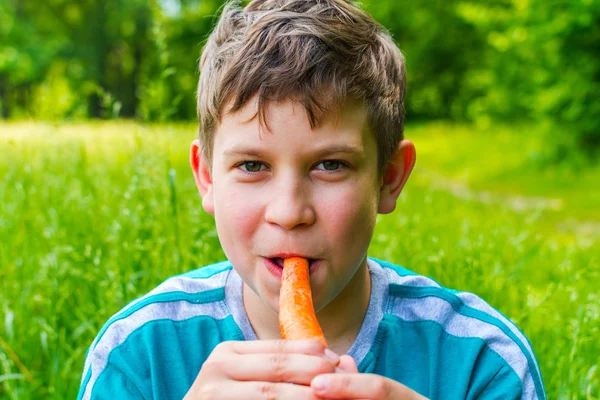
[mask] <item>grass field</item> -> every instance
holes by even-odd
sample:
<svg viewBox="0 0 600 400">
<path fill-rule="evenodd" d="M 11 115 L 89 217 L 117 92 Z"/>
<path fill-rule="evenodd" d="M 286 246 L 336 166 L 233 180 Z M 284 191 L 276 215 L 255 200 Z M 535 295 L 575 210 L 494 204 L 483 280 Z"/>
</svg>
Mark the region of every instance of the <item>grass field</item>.
<svg viewBox="0 0 600 400">
<path fill-rule="evenodd" d="M 127 122 L 58 125 L 31 123 L 0 124 L 0 399 L 76 398 L 85 352 L 102 325 L 115 311 L 172 275 L 223 259 L 212 218 L 203 212 L 187 162 L 189 144 L 196 132 L 195 125 L 144 125 Z M 561 166 L 539 167 L 534 158 L 542 145 L 537 136 L 506 128 L 486 133 L 467 127 L 439 123 L 407 127 L 407 136 L 417 145 L 418 163 L 394 214 L 380 217 L 370 252 L 372 256 L 385 258 L 433 278 L 445 286 L 475 292 L 518 324 L 531 341 L 540 364 L 549 399 L 600 399 L 600 254 L 598 243 L 600 236 L 600 166 L 578 170 Z"/>
</svg>

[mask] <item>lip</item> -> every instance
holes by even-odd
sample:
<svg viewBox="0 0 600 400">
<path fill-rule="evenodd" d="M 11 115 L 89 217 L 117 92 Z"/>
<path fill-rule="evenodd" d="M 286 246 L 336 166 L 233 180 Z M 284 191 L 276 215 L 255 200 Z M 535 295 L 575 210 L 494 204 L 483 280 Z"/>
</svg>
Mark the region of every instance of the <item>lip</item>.
<svg viewBox="0 0 600 400">
<path fill-rule="evenodd" d="M 281 280 L 283 269 L 280 267 L 270 258 L 265 257 L 264 259 L 265 265 L 266 266 L 268 271 L 277 278 Z"/>
<path fill-rule="evenodd" d="M 272 258 L 283 258 L 298 257 L 300 256 L 285 254 L 279 254 L 272 257 L 263 257 L 264 259 L 265 265 L 268 271 L 277 278 L 281 280 L 283 268 L 279 267 L 276 263 L 272 261 Z M 309 274 L 313 273 L 316 268 L 320 265 L 321 260 L 317 259 L 312 259 L 309 264 Z"/>
<path fill-rule="evenodd" d="M 297 254 L 298 253 L 274 253 L 276 254 L 269 255 L 268 258 L 281 258 L 285 259 L 287 258 L 298 257 L 315 260 L 316 258 L 306 256 Z"/>
</svg>

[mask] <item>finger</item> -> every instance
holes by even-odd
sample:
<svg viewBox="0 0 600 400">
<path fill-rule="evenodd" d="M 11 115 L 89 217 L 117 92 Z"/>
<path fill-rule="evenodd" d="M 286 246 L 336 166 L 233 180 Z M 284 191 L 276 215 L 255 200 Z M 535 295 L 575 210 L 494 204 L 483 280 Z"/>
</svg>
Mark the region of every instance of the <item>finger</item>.
<svg viewBox="0 0 600 400">
<path fill-rule="evenodd" d="M 310 400 L 322 400 L 316 397 L 309 386 L 298 385 L 287 383 L 257 382 L 253 382 L 253 387 L 250 397 L 246 396 L 246 391 L 242 392 L 236 399 L 263 400 L 266 399 L 287 399 Z"/>
<path fill-rule="evenodd" d="M 309 386 L 297 385 L 289 383 L 257 382 L 228 382 L 226 386 L 215 384 L 209 384 L 202 387 L 197 391 L 188 394 L 185 398 L 211 399 L 216 398 L 224 400 L 237 400 L 241 399 L 250 400 L 279 399 L 323 400 L 314 394 Z"/>
<path fill-rule="evenodd" d="M 310 355 L 324 355 L 326 349 L 321 343 L 314 339 L 310 339 L 306 340 L 264 340 L 242 341 L 232 341 L 222 343 L 230 350 L 238 354 L 276 353 L 298 353 Z M 338 360 L 340 358 L 331 351 L 326 351 L 331 358 L 333 353 Z"/>
<path fill-rule="evenodd" d="M 289 353 L 272 353 L 268 354 L 249 354 L 239 355 L 226 359 L 215 361 L 220 364 L 213 366 L 225 372 L 228 378 L 237 381 L 250 381 L 283 382 L 299 384 L 308 386 L 313 378 L 318 375 L 323 374 L 333 373 L 337 370 L 335 364 L 328 360 L 323 356 L 319 356 Z"/>
<path fill-rule="evenodd" d="M 340 361 L 338 367 L 342 372 L 353 373 L 357 373 L 358 369 L 355 361 L 351 356 L 347 355 L 343 355 L 340 357 Z"/>
<path fill-rule="evenodd" d="M 406 394 L 412 393 L 408 388 L 406 392 L 398 391 L 392 392 L 395 386 L 391 385 L 392 381 L 379 375 L 371 374 L 346 373 L 344 374 L 335 374 L 319 375 L 311 382 L 311 386 L 318 396 L 334 399 L 345 399 L 350 398 L 354 399 L 358 398 L 363 399 L 404 399 Z M 399 384 L 397 384 L 401 388 L 406 388 Z"/>
</svg>

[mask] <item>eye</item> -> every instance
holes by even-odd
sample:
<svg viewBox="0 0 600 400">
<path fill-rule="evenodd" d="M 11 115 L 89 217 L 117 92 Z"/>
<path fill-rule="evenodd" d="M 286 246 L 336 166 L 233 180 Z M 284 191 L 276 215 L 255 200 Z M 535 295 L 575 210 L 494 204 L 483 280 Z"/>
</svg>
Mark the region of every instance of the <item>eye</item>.
<svg viewBox="0 0 600 400">
<path fill-rule="evenodd" d="M 266 167 L 263 163 L 255 161 L 246 161 L 239 164 L 238 165 L 239 168 L 246 172 L 250 172 L 252 173 L 259 172 L 266 169 Z"/>
<path fill-rule="evenodd" d="M 330 171 L 334 171 L 339 169 L 344 166 L 344 163 L 338 160 L 326 160 L 317 164 L 317 169 L 321 170 Z"/>
</svg>

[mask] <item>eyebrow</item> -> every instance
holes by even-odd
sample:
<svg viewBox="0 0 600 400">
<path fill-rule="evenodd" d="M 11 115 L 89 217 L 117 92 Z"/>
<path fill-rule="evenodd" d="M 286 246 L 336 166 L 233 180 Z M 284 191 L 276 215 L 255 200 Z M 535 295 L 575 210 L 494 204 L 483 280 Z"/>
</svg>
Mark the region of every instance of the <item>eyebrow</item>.
<svg viewBox="0 0 600 400">
<path fill-rule="evenodd" d="M 323 157 L 331 154 L 344 153 L 352 155 L 355 155 L 363 157 L 365 154 L 362 148 L 357 146 L 347 145 L 341 144 L 343 145 L 335 145 L 330 147 L 326 147 L 321 150 L 317 153 L 319 157 Z"/>
<path fill-rule="evenodd" d="M 253 157 L 260 158 L 263 156 L 263 152 L 260 150 L 251 148 L 239 147 L 234 147 L 227 150 L 225 150 L 223 154 L 226 156 L 249 156 Z"/>
<path fill-rule="evenodd" d="M 335 145 L 318 150 L 316 153 L 319 158 L 332 154 L 344 153 L 358 156 L 363 157 L 365 156 L 364 151 L 361 147 L 350 145 L 340 144 L 342 145 Z M 260 158 L 264 156 L 264 152 L 259 149 L 248 147 L 233 147 L 224 151 L 223 155 L 227 156 L 249 156 L 253 157 Z"/>
</svg>

